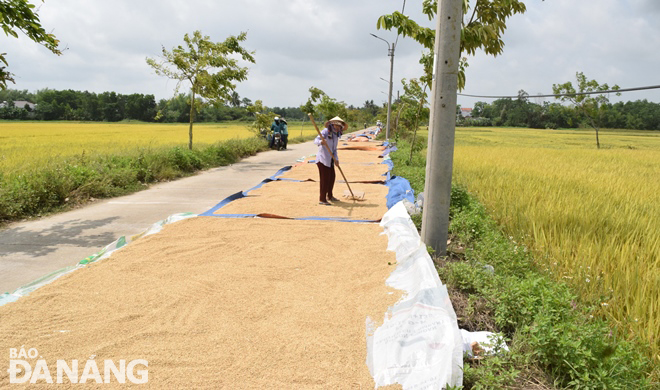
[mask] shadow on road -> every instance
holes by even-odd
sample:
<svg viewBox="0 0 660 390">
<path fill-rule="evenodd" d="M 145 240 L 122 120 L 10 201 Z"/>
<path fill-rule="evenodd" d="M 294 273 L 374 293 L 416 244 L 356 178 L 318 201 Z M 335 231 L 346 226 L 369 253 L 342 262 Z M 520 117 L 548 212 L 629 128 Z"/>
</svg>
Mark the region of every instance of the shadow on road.
<svg viewBox="0 0 660 390">
<path fill-rule="evenodd" d="M 42 230 L 29 230 L 23 227 L 13 228 L 5 230 L 0 233 L 0 256 L 5 256 L 13 254 L 23 254 L 33 256 L 42 256 L 53 252 L 58 245 L 67 245 L 85 247 L 100 247 L 108 244 L 116 239 L 115 234 L 111 232 L 103 232 L 96 235 L 87 231 L 99 228 L 110 223 L 120 217 L 110 217 L 97 220 L 84 220 L 76 219 L 56 224 Z"/>
</svg>

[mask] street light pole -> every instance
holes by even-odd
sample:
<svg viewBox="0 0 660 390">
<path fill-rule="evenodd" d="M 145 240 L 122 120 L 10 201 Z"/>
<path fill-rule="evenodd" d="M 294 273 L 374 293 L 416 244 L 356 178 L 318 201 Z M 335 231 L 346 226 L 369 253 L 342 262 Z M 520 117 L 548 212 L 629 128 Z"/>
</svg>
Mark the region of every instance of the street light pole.
<svg viewBox="0 0 660 390">
<path fill-rule="evenodd" d="M 395 43 L 390 44 L 388 41 L 371 33 L 369 34 L 374 37 L 383 41 L 387 44 L 388 48 L 388 56 L 390 56 L 390 74 L 389 83 L 388 104 L 388 108 L 386 128 L 386 139 L 390 139 L 390 126 L 391 110 L 391 106 L 393 83 L 393 73 L 394 59 Z"/>
</svg>

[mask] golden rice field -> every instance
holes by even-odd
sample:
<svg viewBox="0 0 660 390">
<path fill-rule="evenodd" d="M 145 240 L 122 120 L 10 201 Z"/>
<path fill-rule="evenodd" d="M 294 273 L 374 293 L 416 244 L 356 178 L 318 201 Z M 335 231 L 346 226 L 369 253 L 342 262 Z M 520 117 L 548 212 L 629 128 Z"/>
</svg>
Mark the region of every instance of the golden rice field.
<svg viewBox="0 0 660 390">
<path fill-rule="evenodd" d="M 542 255 L 543 267 L 557 278 L 573 285 L 582 296 L 600 303 L 600 310 L 622 328 L 639 335 L 649 343 L 660 363 L 660 132 L 622 131 L 601 131 L 601 150 L 596 150 L 594 130 L 543 130 L 500 128 L 457 128 L 453 181 L 465 186 L 485 204 L 491 214 L 515 240 L 519 240 Z"/>
<path fill-rule="evenodd" d="M 0 123 L 0 172 L 9 173 L 41 166 L 75 155 L 114 154 L 130 153 L 140 149 L 179 146 L 188 148 L 188 124 L 161 124 L 121 122 L 115 123 L 83 122 L 20 122 L 8 121 Z M 224 123 L 203 123 L 193 125 L 193 146 L 202 146 L 233 138 L 247 138 L 253 136 L 246 124 Z M 290 137 L 300 136 L 301 124 L 290 123 L 289 128 Z M 307 121 L 303 130 L 303 135 L 310 135 L 316 132 Z"/>
</svg>

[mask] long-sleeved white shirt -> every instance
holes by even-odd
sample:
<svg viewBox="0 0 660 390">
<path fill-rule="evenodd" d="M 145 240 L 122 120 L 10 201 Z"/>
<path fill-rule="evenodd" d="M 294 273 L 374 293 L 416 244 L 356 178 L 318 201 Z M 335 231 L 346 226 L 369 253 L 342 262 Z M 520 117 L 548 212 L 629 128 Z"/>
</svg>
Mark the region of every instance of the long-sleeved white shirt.
<svg viewBox="0 0 660 390">
<path fill-rule="evenodd" d="M 339 161 L 338 159 L 337 150 L 339 139 L 340 138 L 339 134 L 334 132 L 330 133 L 326 127 L 321 132 L 321 134 L 326 141 L 330 149 L 334 155 L 335 161 Z M 317 154 L 317 162 L 320 162 L 329 168 L 331 166 L 332 160 L 331 156 L 328 151 L 322 143 L 321 139 L 318 135 L 314 141 L 314 143 L 319 146 Z"/>
</svg>

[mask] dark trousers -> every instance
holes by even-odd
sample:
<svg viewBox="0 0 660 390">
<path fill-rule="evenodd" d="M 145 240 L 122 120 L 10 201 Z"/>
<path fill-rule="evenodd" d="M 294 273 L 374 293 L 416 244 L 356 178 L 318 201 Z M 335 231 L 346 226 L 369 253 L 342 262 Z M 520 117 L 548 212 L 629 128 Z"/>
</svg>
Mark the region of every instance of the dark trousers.
<svg viewBox="0 0 660 390">
<path fill-rule="evenodd" d="M 334 162 L 331 163 L 331 167 L 328 167 L 321 163 L 317 161 L 317 166 L 319 171 L 320 181 L 320 195 L 319 202 L 326 202 L 333 198 L 333 190 L 335 179 L 335 175 Z"/>
<path fill-rule="evenodd" d="M 288 142 L 288 134 L 282 134 L 281 137 L 282 137 L 283 147 L 286 149 Z"/>
</svg>

